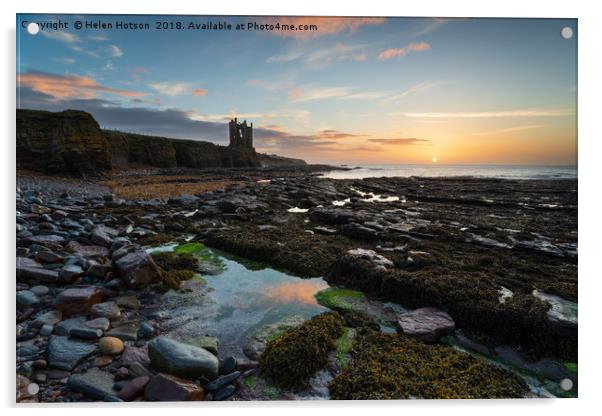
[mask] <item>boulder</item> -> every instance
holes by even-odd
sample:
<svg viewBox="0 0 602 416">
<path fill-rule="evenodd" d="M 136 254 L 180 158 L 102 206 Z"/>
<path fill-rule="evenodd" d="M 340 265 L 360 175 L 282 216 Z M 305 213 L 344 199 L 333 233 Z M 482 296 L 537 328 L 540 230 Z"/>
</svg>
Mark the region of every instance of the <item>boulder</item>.
<svg viewBox="0 0 602 416">
<path fill-rule="evenodd" d="M 98 287 L 92 286 L 83 286 L 66 289 L 59 294 L 55 302 L 55 308 L 67 315 L 83 314 L 88 312 L 92 306 L 102 301 L 102 292 Z"/>
<path fill-rule="evenodd" d="M 420 308 L 406 313 L 399 316 L 398 321 L 398 327 L 401 332 L 420 341 L 431 343 L 437 342 L 443 336 L 453 334 L 455 329 L 455 323 L 449 314 L 435 308 L 428 307 L 426 308 Z"/>
<path fill-rule="evenodd" d="M 219 364 L 218 360 L 213 354 L 202 348 L 181 343 L 171 339 L 160 336 L 148 343 L 148 352 L 151 362 L 152 367 L 158 371 L 190 379 L 195 379 L 201 377 L 205 377 L 211 380 L 217 377 Z"/>
<path fill-rule="evenodd" d="M 127 254 L 120 258 L 115 263 L 115 267 L 122 278 L 131 288 L 141 288 L 149 284 L 155 283 L 160 280 L 160 272 L 158 266 L 155 264 L 150 255 L 143 250 L 138 250 Z"/>
<path fill-rule="evenodd" d="M 203 400 L 205 395 L 202 387 L 192 382 L 167 374 L 159 374 L 153 378 L 146 387 L 144 394 L 145 399 L 149 401 L 198 401 Z"/>
</svg>

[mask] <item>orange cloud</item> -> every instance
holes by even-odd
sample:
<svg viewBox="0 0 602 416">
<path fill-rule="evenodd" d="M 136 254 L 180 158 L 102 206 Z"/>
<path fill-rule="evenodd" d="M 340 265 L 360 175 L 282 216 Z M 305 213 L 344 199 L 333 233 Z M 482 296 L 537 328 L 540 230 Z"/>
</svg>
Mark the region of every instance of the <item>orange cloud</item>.
<svg viewBox="0 0 602 416">
<path fill-rule="evenodd" d="M 298 38 L 312 38 L 339 33 L 345 31 L 353 32 L 362 26 L 377 25 L 384 24 L 386 19 L 381 17 L 364 17 L 360 18 L 352 17 L 325 17 L 303 16 L 297 17 L 271 17 L 262 19 L 261 24 L 270 24 L 291 25 L 296 28 L 308 26 L 306 30 L 275 30 L 266 32 L 278 36 Z M 316 25 L 318 30 L 309 30 L 309 25 Z"/>
<path fill-rule="evenodd" d="M 72 74 L 60 75 L 41 72 L 29 72 L 17 75 L 17 84 L 21 86 L 25 86 L 29 87 L 34 91 L 49 95 L 59 99 L 72 98 L 78 98 L 85 99 L 94 98 L 97 93 L 104 93 L 113 94 L 125 97 L 136 97 L 144 95 L 144 93 L 113 88 L 101 85 L 91 78 Z"/>
<path fill-rule="evenodd" d="M 207 90 L 198 88 L 199 89 L 194 89 L 192 92 L 193 95 L 198 96 L 204 96 L 207 92 Z"/>
<path fill-rule="evenodd" d="M 401 48 L 390 48 L 383 51 L 378 55 L 378 59 L 382 60 L 386 60 L 395 57 L 402 57 L 406 56 L 409 52 L 422 52 L 430 50 L 431 46 L 426 42 L 419 42 L 417 43 L 413 43 Z"/>
</svg>

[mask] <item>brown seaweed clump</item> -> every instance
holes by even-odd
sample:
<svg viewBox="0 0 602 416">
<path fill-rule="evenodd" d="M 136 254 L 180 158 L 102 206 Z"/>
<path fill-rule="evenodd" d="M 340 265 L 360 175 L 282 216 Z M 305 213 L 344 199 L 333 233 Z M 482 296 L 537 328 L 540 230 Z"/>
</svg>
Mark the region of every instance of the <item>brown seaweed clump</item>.
<svg viewBox="0 0 602 416">
<path fill-rule="evenodd" d="M 427 345 L 402 335 L 373 333 L 358 340 L 353 349 L 353 360 L 329 385 L 331 398 L 339 400 L 370 400 L 419 398 L 424 399 L 437 399 L 512 398 L 524 397 L 529 390 L 522 379 L 505 369 L 472 356 L 442 345 Z"/>
<path fill-rule="evenodd" d="M 329 351 L 334 349 L 336 341 L 343 333 L 343 321 L 336 312 L 328 312 L 317 316 L 297 327 L 284 332 L 281 336 L 269 342 L 264 353 L 260 358 L 259 362 L 261 374 L 267 380 L 282 388 L 304 388 L 308 387 L 310 379 L 315 372 L 327 365 Z"/>
<path fill-rule="evenodd" d="M 160 252 L 152 254 L 153 259 L 160 269 L 162 280 L 160 291 L 164 292 L 170 289 L 178 290 L 182 281 L 188 280 L 194 277 L 198 264 L 198 259 L 189 253 L 177 254 L 173 252 Z"/>
</svg>

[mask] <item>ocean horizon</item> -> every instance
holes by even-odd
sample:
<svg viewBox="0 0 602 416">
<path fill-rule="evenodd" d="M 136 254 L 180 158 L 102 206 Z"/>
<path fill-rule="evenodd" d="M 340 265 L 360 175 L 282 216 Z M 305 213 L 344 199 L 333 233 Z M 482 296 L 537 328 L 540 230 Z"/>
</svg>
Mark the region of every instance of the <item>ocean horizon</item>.
<svg viewBox="0 0 602 416">
<path fill-rule="evenodd" d="M 321 177 L 333 179 L 360 179 L 376 177 L 464 177 L 487 178 L 530 180 L 541 179 L 577 179 L 578 165 L 500 165 L 468 164 L 446 164 L 432 163 L 430 164 L 357 164 L 337 165 L 341 167 L 349 168 L 352 170 L 335 170 L 324 173 Z"/>
</svg>

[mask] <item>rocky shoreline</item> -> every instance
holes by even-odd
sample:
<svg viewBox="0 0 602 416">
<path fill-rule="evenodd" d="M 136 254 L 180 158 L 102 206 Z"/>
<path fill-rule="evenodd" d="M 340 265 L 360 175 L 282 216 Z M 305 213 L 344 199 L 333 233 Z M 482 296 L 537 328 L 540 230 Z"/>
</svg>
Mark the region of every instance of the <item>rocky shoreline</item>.
<svg viewBox="0 0 602 416">
<path fill-rule="evenodd" d="M 186 171 L 186 183 L 219 183 L 193 194 L 161 196 L 159 185 L 153 198 L 127 198 L 127 173 L 111 182 L 74 180 L 30 175 L 17 176 L 17 270 L 17 402 L 104 401 L 256 400 L 312 398 L 358 399 L 375 398 L 514 397 L 547 396 L 549 383 L 536 392 L 521 374 L 555 383 L 569 378 L 577 392 L 577 180 L 510 180 L 459 178 L 374 178 L 359 180 L 322 179 L 311 168 L 297 169 Z M 319 303 L 336 315 L 336 337 L 321 335 L 320 317 L 269 327 L 255 339 L 252 357 L 222 355 L 216 337 L 200 332 L 194 341 L 178 339 L 167 324 L 169 299 L 202 304 L 211 288 L 201 277 L 221 273 L 219 259 L 205 246 L 275 267 L 299 278 L 323 277 L 332 287 L 316 295 Z M 135 174 L 138 185 L 177 184 L 182 171 L 151 171 Z M 295 357 L 320 357 L 306 366 L 312 370 L 301 386 L 280 378 L 290 364 L 290 374 L 306 374 L 295 366 Z M 353 368 L 379 368 L 387 382 L 364 378 Z M 174 246 L 162 254 L 150 250 L 170 243 Z M 475 380 L 475 367 L 489 378 Z M 402 366 L 399 361 L 411 356 L 413 361 Z M 380 367 L 386 360 L 395 360 L 395 365 Z M 262 359 L 262 350 L 268 348 L 269 358 Z"/>
</svg>

